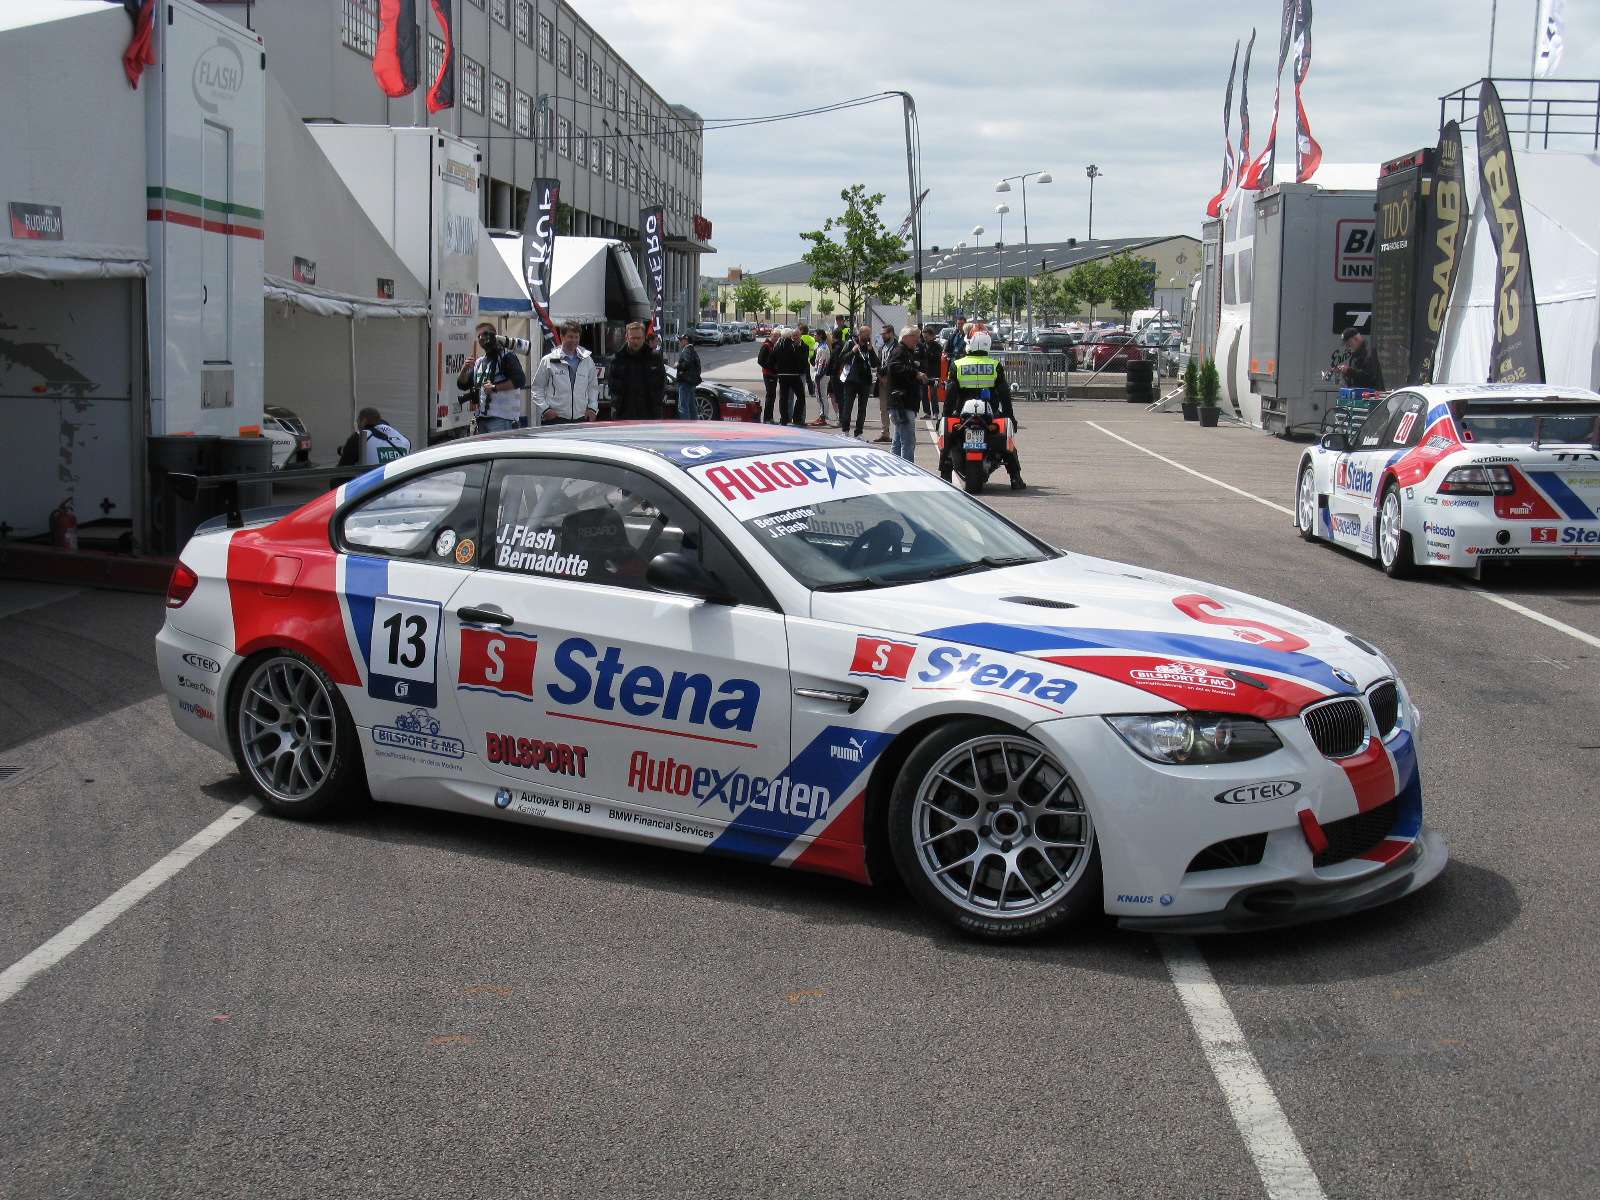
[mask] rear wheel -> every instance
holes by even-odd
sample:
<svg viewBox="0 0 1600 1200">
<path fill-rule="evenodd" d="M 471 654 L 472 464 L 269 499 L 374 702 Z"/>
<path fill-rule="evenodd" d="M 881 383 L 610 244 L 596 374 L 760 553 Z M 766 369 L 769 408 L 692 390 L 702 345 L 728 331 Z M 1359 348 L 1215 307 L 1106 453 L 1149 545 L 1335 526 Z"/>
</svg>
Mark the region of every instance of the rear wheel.
<svg viewBox="0 0 1600 1200">
<path fill-rule="evenodd" d="M 1378 515 L 1377 541 L 1378 561 L 1385 573 L 1394 578 L 1412 577 L 1416 572 L 1411 535 L 1403 529 L 1403 512 L 1397 487 L 1390 485 L 1383 494 Z"/>
<path fill-rule="evenodd" d="M 1307 541 L 1317 541 L 1316 526 L 1319 506 L 1316 488 L 1314 467 L 1308 462 L 1302 469 L 1297 490 L 1297 500 L 1295 514 L 1295 522 L 1301 538 Z"/>
<path fill-rule="evenodd" d="M 707 393 L 697 391 L 695 399 L 697 418 L 703 421 L 715 421 L 720 419 L 717 402 L 713 396 Z"/>
<path fill-rule="evenodd" d="M 896 783 L 888 813 L 889 842 L 900 876 L 921 903 L 945 921 L 970 934 L 993 940 L 1009 940 L 1052 933 L 1081 915 L 1100 892 L 1100 878 L 1093 822 L 1076 788 L 1061 764 L 1035 739 L 985 720 L 969 717 L 934 730 L 910 753 Z"/>
<path fill-rule="evenodd" d="M 270 810 L 295 819 L 317 819 L 340 815 L 365 796 L 365 775 L 354 723 L 332 680 L 311 659 L 283 649 L 263 655 L 247 663 L 229 708 L 232 737 L 238 767 Z"/>
<path fill-rule="evenodd" d="M 981 493 L 987 480 L 987 471 L 984 463 L 981 459 L 965 461 L 962 470 L 963 485 L 966 492 L 975 495 Z"/>
</svg>

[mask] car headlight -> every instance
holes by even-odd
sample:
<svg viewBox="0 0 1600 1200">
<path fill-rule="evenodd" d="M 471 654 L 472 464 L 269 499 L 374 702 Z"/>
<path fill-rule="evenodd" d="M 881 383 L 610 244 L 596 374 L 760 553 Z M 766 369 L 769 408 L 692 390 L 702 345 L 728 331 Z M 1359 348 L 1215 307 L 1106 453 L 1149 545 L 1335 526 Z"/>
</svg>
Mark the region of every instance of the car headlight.
<svg viewBox="0 0 1600 1200">
<path fill-rule="evenodd" d="M 1262 719 L 1236 714 L 1208 712 L 1175 712 L 1155 714 L 1108 715 L 1104 719 L 1140 755 L 1153 761 L 1175 765 L 1196 765 L 1250 760 L 1268 754 L 1283 745 L 1274 732 Z"/>
</svg>

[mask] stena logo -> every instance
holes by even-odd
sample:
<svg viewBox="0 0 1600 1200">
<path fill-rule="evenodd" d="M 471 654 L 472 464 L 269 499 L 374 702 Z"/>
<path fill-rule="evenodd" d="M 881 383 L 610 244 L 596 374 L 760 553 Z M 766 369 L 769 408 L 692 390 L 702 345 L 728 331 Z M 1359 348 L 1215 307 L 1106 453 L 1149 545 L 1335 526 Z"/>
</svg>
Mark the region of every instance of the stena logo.
<svg viewBox="0 0 1600 1200">
<path fill-rule="evenodd" d="M 713 679 L 704 673 L 671 672 L 670 680 L 661 670 L 649 665 L 630 666 L 623 661 L 621 647 L 607 645 L 602 652 L 586 638 L 574 637 L 562 642 L 553 653 L 553 668 L 565 678 L 566 684 L 547 684 L 544 691 L 559 705 L 574 706 L 586 703 L 601 711 L 621 710 L 634 717 L 648 717 L 747 732 L 752 729 L 760 701 L 760 687 L 752 680 L 731 677 L 713 686 Z"/>
<path fill-rule="evenodd" d="M 1064 704 L 1077 688 L 1076 684 L 1061 678 L 1046 679 L 1042 672 L 1013 668 L 996 663 L 985 663 L 978 652 L 965 652 L 963 647 L 941 646 L 930 651 L 927 668 L 915 676 L 923 685 L 939 685 L 943 690 L 969 687 L 1027 697 L 1057 706 Z"/>
<path fill-rule="evenodd" d="M 1560 541 L 1564 544 L 1591 544 L 1600 543 L 1600 529 L 1594 528 L 1566 527 L 1562 529 Z"/>
<path fill-rule="evenodd" d="M 1371 495 L 1374 489 L 1375 480 L 1373 472 L 1342 460 L 1335 467 L 1335 486 L 1358 495 Z"/>
</svg>

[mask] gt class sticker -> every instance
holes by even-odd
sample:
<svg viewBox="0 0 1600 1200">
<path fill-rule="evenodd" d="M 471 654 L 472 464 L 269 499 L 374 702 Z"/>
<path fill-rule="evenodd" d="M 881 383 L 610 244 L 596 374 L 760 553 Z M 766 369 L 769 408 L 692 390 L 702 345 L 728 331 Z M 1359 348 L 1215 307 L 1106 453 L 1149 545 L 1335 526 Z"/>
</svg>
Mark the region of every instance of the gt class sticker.
<svg viewBox="0 0 1600 1200">
<path fill-rule="evenodd" d="M 437 705 L 436 670 L 436 650 L 441 607 L 437 602 L 383 595 L 374 598 L 369 643 L 368 694 L 377 699 L 432 708 Z"/>
<path fill-rule="evenodd" d="M 871 677 L 894 681 L 905 681 L 917 648 L 915 644 L 867 637 L 857 637 L 854 656 L 849 671 L 849 675 Z"/>
</svg>

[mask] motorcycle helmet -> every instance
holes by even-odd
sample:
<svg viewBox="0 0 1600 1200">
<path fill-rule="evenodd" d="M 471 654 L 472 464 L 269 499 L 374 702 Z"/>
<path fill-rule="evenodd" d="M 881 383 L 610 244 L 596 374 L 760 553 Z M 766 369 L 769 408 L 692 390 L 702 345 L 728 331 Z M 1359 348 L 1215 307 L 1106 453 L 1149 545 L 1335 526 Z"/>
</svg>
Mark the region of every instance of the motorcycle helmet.
<svg viewBox="0 0 1600 1200">
<path fill-rule="evenodd" d="M 992 340 L 990 334 L 985 330 L 981 330 L 969 336 L 966 343 L 968 352 L 972 354 L 988 354 L 991 348 Z"/>
<path fill-rule="evenodd" d="M 961 411 L 963 416 L 969 416 L 988 417 L 988 405 L 983 399 L 975 398 L 964 402 Z"/>
</svg>

